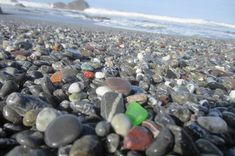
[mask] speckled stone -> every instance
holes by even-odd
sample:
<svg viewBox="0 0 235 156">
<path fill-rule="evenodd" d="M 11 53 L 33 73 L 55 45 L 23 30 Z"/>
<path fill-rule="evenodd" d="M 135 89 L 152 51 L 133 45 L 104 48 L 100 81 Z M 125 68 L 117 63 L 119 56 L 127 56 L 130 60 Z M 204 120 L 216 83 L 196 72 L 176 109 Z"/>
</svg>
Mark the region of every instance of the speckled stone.
<svg viewBox="0 0 235 156">
<path fill-rule="evenodd" d="M 143 104 L 147 102 L 147 98 L 148 99 L 146 94 L 142 93 L 137 93 L 139 94 L 136 94 L 129 96 L 126 98 L 128 103 L 137 102 L 141 104 Z"/>
</svg>

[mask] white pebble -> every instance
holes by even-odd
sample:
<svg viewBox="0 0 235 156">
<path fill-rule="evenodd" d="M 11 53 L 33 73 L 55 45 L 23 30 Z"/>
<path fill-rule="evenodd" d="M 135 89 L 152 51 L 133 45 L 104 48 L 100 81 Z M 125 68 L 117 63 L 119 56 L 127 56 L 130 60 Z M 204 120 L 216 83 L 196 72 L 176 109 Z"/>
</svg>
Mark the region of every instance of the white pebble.
<svg viewBox="0 0 235 156">
<path fill-rule="evenodd" d="M 101 97 L 106 93 L 109 92 L 113 91 L 107 86 L 100 86 L 102 87 L 98 87 L 96 90 L 96 94 Z"/>
<path fill-rule="evenodd" d="M 95 78 L 100 79 L 106 78 L 105 77 L 105 73 L 101 72 L 96 72 L 95 74 Z"/>
<path fill-rule="evenodd" d="M 74 82 L 76 83 L 72 83 L 69 88 L 68 91 L 68 92 L 72 94 L 73 93 L 77 93 L 81 92 L 84 88 L 84 84 L 80 82 Z"/>
<path fill-rule="evenodd" d="M 235 90 L 232 90 L 229 95 L 229 96 L 231 100 L 235 100 Z"/>
</svg>

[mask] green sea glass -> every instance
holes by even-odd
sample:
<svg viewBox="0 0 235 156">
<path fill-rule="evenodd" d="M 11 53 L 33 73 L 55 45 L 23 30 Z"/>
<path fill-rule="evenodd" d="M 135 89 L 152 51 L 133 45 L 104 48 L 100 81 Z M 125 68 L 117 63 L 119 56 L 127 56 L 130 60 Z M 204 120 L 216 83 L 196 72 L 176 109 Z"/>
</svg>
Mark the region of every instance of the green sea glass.
<svg viewBox="0 0 235 156">
<path fill-rule="evenodd" d="M 139 103 L 135 102 L 133 102 L 129 104 L 125 113 L 130 119 L 132 124 L 136 126 L 139 125 L 148 117 L 148 113 L 146 109 L 142 107 Z"/>
</svg>

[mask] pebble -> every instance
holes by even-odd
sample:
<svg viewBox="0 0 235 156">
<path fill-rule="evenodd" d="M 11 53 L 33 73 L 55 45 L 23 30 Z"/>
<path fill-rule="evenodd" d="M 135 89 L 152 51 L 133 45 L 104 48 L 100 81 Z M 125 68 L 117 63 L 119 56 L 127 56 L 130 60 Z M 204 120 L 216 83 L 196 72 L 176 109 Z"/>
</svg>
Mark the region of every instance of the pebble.
<svg viewBox="0 0 235 156">
<path fill-rule="evenodd" d="M 122 78 L 116 77 L 110 77 L 106 79 L 106 82 L 107 84 L 113 91 L 124 94 L 124 95 L 128 95 L 130 93 L 131 89 L 131 84 L 129 83 L 130 82 Z"/>
<path fill-rule="evenodd" d="M 14 81 L 10 80 L 9 80 L 5 82 L 2 87 L 0 91 L 0 96 L 3 97 L 4 97 L 10 94 L 10 93 L 18 91 L 18 86 Z"/>
<path fill-rule="evenodd" d="M 112 153 L 116 152 L 117 149 L 119 145 L 120 141 L 120 136 L 114 133 L 112 133 L 108 135 L 106 139 L 106 147 L 108 151 L 108 152 Z"/>
<path fill-rule="evenodd" d="M 148 129 L 152 134 L 155 139 L 158 135 L 159 135 L 161 127 L 161 126 L 156 124 L 154 121 L 150 120 L 147 120 L 142 122 L 142 126 Z"/>
<path fill-rule="evenodd" d="M 76 83 L 73 83 L 69 86 L 68 91 L 68 92 L 72 94 L 73 93 L 77 93 L 81 92 L 84 88 L 85 87 L 83 83 L 79 82 L 74 82 Z"/>
<path fill-rule="evenodd" d="M 36 126 L 37 130 L 44 132 L 45 132 L 46 129 L 50 123 L 60 115 L 58 111 L 56 109 L 50 108 L 43 108 L 38 114 L 36 120 Z"/>
<path fill-rule="evenodd" d="M 205 117 L 199 117 L 197 120 L 198 124 L 207 130 L 213 133 L 219 134 L 220 133 L 224 133 L 228 131 L 228 127 L 226 122 L 222 119 L 219 117 L 213 117 L 207 116 Z"/>
<path fill-rule="evenodd" d="M 26 112 L 30 111 L 29 110 L 41 108 L 48 106 L 48 104 L 40 99 L 34 96 L 28 95 L 26 95 L 19 93 L 14 92 L 9 95 L 8 96 L 6 100 L 7 105 L 17 112 L 18 115 L 24 116 Z"/>
<path fill-rule="evenodd" d="M 49 156 L 51 153 L 45 150 L 37 148 L 33 148 L 21 146 L 17 146 L 14 148 L 8 153 L 7 154 L 6 156 L 17 156 L 15 155 L 20 156 Z"/>
<path fill-rule="evenodd" d="M 3 114 L 4 118 L 13 123 L 17 124 L 21 123 L 22 119 L 22 118 L 18 113 L 17 115 L 16 111 L 9 106 L 7 105 L 6 104 L 3 108 Z"/>
<path fill-rule="evenodd" d="M 229 94 L 230 99 L 233 101 L 235 101 L 235 90 L 232 90 Z"/>
<path fill-rule="evenodd" d="M 146 95 L 147 94 L 141 93 L 137 94 L 136 94 L 129 96 L 126 98 L 128 103 L 137 102 L 141 104 L 142 104 L 146 103 L 148 99 Z"/>
<path fill-rule="evenodd" d="M 218 156 L 222 156 L 224 155 L 221 150 L 214 145 L 209 141 L 205 139 L 198 139 L 196 142 L 196 144 L 199 149 L 201 153 L 210 154 L 214 154 Z"/>
<path fill-rule="evenodd" d="M 145 128 L 140 126 L 136 126 L 136 127 L 131 128 L 128 132 L 126 136 L 124 138 L 124 142 L 123 140 L 124 145 L 123 146 L 125 149 L 141 151 L 145 151 L 149 146 L 152 142 L 153 141 L 153 137 L 149 131 Z"/>
<path fill-rule="evenodd" d="M 44 138 L 42 133 L 37 131 L 30 130 L 26 130 L 16 134 L 16 139 L 18 143 L 24 146 L 32 147 L 33 148 L 38 147 L 44 143 L 44 139 L 43 141 Z"/>
<path fill-rule="evenodd" d="M 118 113 L 120 114 L 116 114 L 112 119 L 111 124 L 116 133 L 122 136 L 125 136 L 128 132 L 131 127 L 131 123 L 129 118 L 124 114 L 122 113 Z"/>
<path fill-rule="evenodd" d="M 96 72 L 95 75 L 96 80 L 97 79 L 101 79 L 105 78 L 105 74 L 102 72 Z"/>
<path fill-rule="evenodd" d="M 36 122 L 37 116 L 40 111 L 40 109 L 33 109 L 31 110 L 25 113 L 27 114 L 24 115 L 23 122 L 24 126 L 29 126 L 30 127 L 36 124 Z"/>
<path fill-rule="evenodd" d="M 55 148 L 61 146 L 66 145 L 73 142 L 76 138 L 78 138 L 82 131 L 82 125 L 78 118 L 76 116 L 72 115 L 61 115 L 61 116 L 57 118 L 50 123 L 46 129 L 44 139 L 46 144 L 50 147 Z"/>
<path fill-rule="evenodd" d="M 96 156 L 102 155 L 103 151 L 102 145 L 97 137 L 98 136 L 91 135 L 88 135 L 84 136 L 74 142 L 69 154 L 69 156 Z"/>
<path fill-rule="evenodd" d="M 101 86 L 96 89 L 96 94 L 101 97 L 108 92 L 112 92 L 112 90 L 107 86 Z"/>
<path fill-rule="evenodd" d="M 113 92 L 108 92 L 104 94 L 101 101 L 101 111 L 100 113 L 103 118 L 109 122 L 111 122 L 112 119 L 114 115 L 118 114 L 119 113 L 124 113 L 124 101 L 122 95 L 122 94 L 118 93 L 120 94 Z"/>
<path fill-rule="evenodd" d="M 95 131 L 98 136 L 103 137 L 108 135 L 111 129 L 111 127 L 110 123 L 109 123 L 105 121 L 102 121 L 98 123 L 95 128 Z"/>
<path fill-rule="evenodd" d="M 165 156 L 168 152 L 169 154 L 170 149 L 172 148 L 174 139 L 173 136 L 168 128 L 163 128 L 160 132 L 157 138 L 156 137 L 150 145 L 145 152 L 147 156 Z"/>
</svg>

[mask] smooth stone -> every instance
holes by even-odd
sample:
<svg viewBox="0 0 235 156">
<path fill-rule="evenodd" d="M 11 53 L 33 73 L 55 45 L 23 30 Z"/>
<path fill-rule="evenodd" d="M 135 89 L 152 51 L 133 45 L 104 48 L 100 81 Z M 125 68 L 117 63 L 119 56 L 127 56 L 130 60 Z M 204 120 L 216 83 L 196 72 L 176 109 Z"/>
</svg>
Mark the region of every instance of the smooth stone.
<svg viewBox="0 0 235 156">
<path fill-rule="evenodd" d="M 82 92 L 78 93 L 73 93 L 69 96 L 69 100 L 72 102 L 74 102 L 79 101 L 84 98 L 85 94 Z"/>
<path fill-rule="evenodd" d="M 91 103 L 89 103 L 84 100 L 85 101 L 82 101 L 70 102 L 70 108 L 76 113 L 80 114 L 80 113 L 90 116 L 92 116 L 96 114 L 95 105 Z"/>
<path fill-rule="evenodd" d="M 72 147 L 72 145 L 65 145 L 67 146 L 63 146 L 58 149 L 58 151 L 57 155 L 60 156 L 69 156 L 69 153 Z"/>
<path fill-rule="evenodd" d="M 101 79 L 105 78 L 105 73 L 101 72 L 96 72 L 95 75 L 96 80 L 97 79 Z"/>
<path fill-rule="evenodd" d="M 117 149 L 119 145 L 120 141 L 120 136 L 118 134 L 112 133 L 108 135 L 106 139 L 106 147 L 108 151 L 108 152 L 112 153 L 116 152 Z"/>
<path fill-rule="evenodd" d="M 6 156 L 49 156 L 52 154 L 42 149 L 34 148 L 27 147 L 21 146 L 17 146 L 14 148 L 8 153 L 7 154 Z"/>
<path fill-rule="evenodd" d="M 229 94 L 229 98 L 233 101 L 235 101 L 235 90 L 232 90 Z"/>
<path fill-rule="evenodd" d="M 111 124 L 110 123 L 105 121 L 102 121 L 98 123 L 95 128 L 95 131 L 98 136 L 103 137 L 108 135 L 111 129 Z"/>
<path fill-rule="evenodd" d="M 48 76 L 44 76 L 46 77 L 42 78 L 41 84 L 43 91 L 47 94 L 51 94 L 49 95 L 53 94 L 54 90 L 55 92 L 55 88 L 53 84 Z"/>
<path fill-rule="evenodd" d="M 111 122 L 111 124 L 117 134 L 124 136 L 126 135 L 131 127 L 131 122 L 130 120 L 125 114 L 121 113 L 120 114 L 116 114 L 113 118 Z"/>
<path fill-rule="evenodd" d="M 38 114 L 36 120 L 36 126 L 37 130 L 44 132 L 50 123 L 57 118 L 60 114 L 56 109 L 50 108 L 43 108 Z"/>
<path fill-rule="evenodd" d="M 111 90 L 108 86 L 101 86 L 96 89 L 96 94 L 101 97 L 108 92 L 112 92 L 112 88 Z"/>
<path fill-rule="evenodd" d="M 197 148 L 192 138 L 191 137 L 185 130 L 178 126 L 172 125 L 170 125 L 168 126 L 172 133 L 174 137 L 174 144 L 173 151 L 181 155 L 200 155 L 200 153 Z"/>
<path fill-rule="evenodd" d="M 213 133 L 223 133 L 227 132 L 228 128 L 227 124 L 224 120 L 219 117 L 212 117 L 209 116 L 205 117 L 198 117 L 197 121 L 199 125 L 206 129 L 207 130 Z"/>
<path fill-rule="evenodd" d="M 83 128 L 81 123 L 77 117 L 73 115 L 60 115 L 62 116 L 58 117 L 50 123 L 46 129 L 44 139 L 46 144 L 50 147 L 55 148 L 66 145 L 72 142 L 77 138 L 78 138 L 82 131 L 82 127 Z"/>
<path fill-rule="evenodd" d="M 174 140 L 173 136 L 170 131 L 169 129 L 164 127 L 160 132 L 157 138 L 155 138 L 153 142 L 150 145 L 145 152 L 147 156 L 165 156 L 168 152 L 169 154 L 169 152 L 173 145 Z"/>
<path fill-rule="evenodd" d="M 148 99 L 146 94 L 142 93 L 138 93 L 140 94 L 136 94 L 129 96 L 126 98 L 128 103 L 137 102 L 141 104 L 142 104 L 146 103 Z"/>
<path fill-rule="evenodd" d="M 18 145 L 18 143 L 15 139 L 11 138 L 0 138 L 0 144 L 1 150 L 5 148 L 6 149 L 12 148 Z"/>
<path fill-rule="evenodd" d="M 123 99 L 122 94 L 120 94 L 113 92 L 109 92 L 103 95 L 105 96 L 102 97 L 101 104 L 101 109 L 100 107 L 101 112 L 100 113 L 103 118 L 109 122 L 111 122 L 112 119 L 114 115 L 118 114 L 119 113 L 123 113 L 125 111 L 124 108 L 124 103 Z"/>
<path fill-rule="evenodd" d="M 23 122 L 24 126 L 30 126 L 28 127 L 35 125 L 38 113 L 39 113 L 41 109 L 33 110 L 35 109 L 31 110 L 25 113 L 27 114 L 24 115 Z"/>
<path fill-rule="evenodd" d="M 235 128 L 235 113 L 230 112 L 226 111 L 225 111 L 222 113 L 223 117 L 223 118 L 230 127 Z"/>
<path fill-rule="evenodd" d="M 128 95 L 130 93 L 131 89 L 131 84 L 125 79 L 117 77 L 110 77 L 106 79 L 106 82 L 109 87 L 116 92 L 124 94 L 124 95 Z"/>
<path fill-rule="evenodd" d="M 18 91 L 18 86 L 15 81 L 11 80 L 9 80 L 5 82 L 2 87 L 0 91 L 0 96 L 4 97 L 10 94 L 10 93 Z"/>
<path fill-rule="evenodd" d="M 143 155 L 139 153 L 136 151 L 129 151 L 127 154 L 127 156 L 141 156 Z"/>
<path fill-rule="evenodd" d="M 16 139 L 19 144 L 26 146 L 36 148 L 34 147 L 38 147 L 44 143 L 43 137 L 44 137 L 42 133 L 37 131 L 29 130 L 25 130 L 27 131 L 23 131 L 17 134 L 16 135 Z"/>
<path fill-rule="evenodd" d="M 101 144 L 97 137 L 98 136 L 90 135 L 86 135 L 75 141 L 70 151 L 70 152 L 69 156 L 99 156 L 103 155 L 103 149 Z"/>
<path fill-rule="evenodd" d="M 85 71 L 94 71 L 94 68 L 88 63 L 86 62 L 81 65 L 81 69 Z"/>
<path fill-rule="evenodd" d="M 84 88 L 85 87 L 83 83 L 79 82 L 74 82 L 76 83 L 72 83 L 68 89 L 68 92 L 72 94 L 72 93 L 76 93 L 81 92 Z"/>
<path fill-rule="evenodd" d="M 2 113 L 5 119 L 6 119 L 11 122 L 15 124 L 18 124 L 22 122 L 22 117 L 16 113 L 16 111 L 9 106 L 7 105 L 6 104 L 3 108 L 3 112 Z"/>
<path fill-rule="evenodd" d="M 158 124 L 167 126 L 165 125 L 175 125 L 175 122 L 171 116 L 166 113 L 162 112 L 160 112 L 155 116 L 154 121 Z"/>
<path fill-rule="evenodd" d="M 210 154 L 214 154 L 218 156 L 223 156 L 224 154 L 223 155 L 222 151 L 209 141 L 205 139 L 199 139 L 195 142 L 197 146 L 201 153 Z"/>
<path fill-rule="evenodd" d="M 124 143 L 123 147 L 126 149 L 132 150 L 143 151 L 147 149 L 152 142 L 153 141 L 153 137 L 149 131 L 144 127 L 140 126 L 137 126 L 130 129 L 127 134 L 124 138 L 123 145 Z"/>
<path fill-rule="evenodd" d="M 19 93 L 14 92 L 9 95 L 8 96 L 6 100 L 7 105 L 9 106 L 19 114 L 19 115 L 24 116 L 26 112 L 30 111 L 29 110 L 41 108 L 49 106 L 48 105 L 48 104 L 40 99 L 34 96 L 28 95 L 26 95 Z"/>
<path fill-rule="evenodd" d="M 158 135 L 159 135 L 161 127 L 161 126 L 157 124 L 153 121 L 149 120 L 144 121 L 142 122 L 142 126 L 148 129 L 152 134 L 155 139 Z"/>
</svg>

